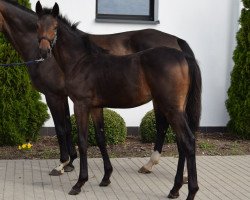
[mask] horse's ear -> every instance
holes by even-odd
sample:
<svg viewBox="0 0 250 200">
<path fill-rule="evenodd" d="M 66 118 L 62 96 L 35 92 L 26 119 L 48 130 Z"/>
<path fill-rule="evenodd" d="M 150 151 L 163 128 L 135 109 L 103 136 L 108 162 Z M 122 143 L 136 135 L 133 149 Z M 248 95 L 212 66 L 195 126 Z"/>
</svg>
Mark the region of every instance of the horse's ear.
<svg viewBox="0 0 250 200">
<path fill-rule="evenodd" d="M 41 16 L 43 11 L 42 5 L 41 5 L 40 1 L 37 1 L 36 6 L 36 12 L 38 16 Z"/>
<path fill-rule="evenodd" d="M 52 10 L 51 14 L 55 17 L 57 17 L 59 14 L 59 7 L 57 3 L 56 2 Z"/>
</svg>

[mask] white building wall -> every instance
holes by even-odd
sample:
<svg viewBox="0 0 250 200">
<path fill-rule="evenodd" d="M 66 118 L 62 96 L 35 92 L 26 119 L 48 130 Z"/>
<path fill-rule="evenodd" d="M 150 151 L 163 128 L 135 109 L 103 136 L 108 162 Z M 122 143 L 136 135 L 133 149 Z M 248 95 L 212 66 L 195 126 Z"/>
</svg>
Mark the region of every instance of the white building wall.
<svg viewBox="0 0 250 200">
<path fill-rule="evenodd" d="M 100 23 L 95 23 L 95 0 L 75 0 L 71 1 L 65 0 L 56 0 L 60 7 L 61 13 L 67 15 L 70 20 L 81 22 L 78 28 L 86 32 L 96 34 L 108 34 L 118 32 L 148 28 L 154 28 L 177 36 L 187 41 L 193 50 L 199 63 L 201 69 L 203 81 L 202 108 L 201 126 L 225 126 L 228 120 L 228 116 L 225 105 L 225 101 L 227 98 L 227 91 L 230 81 L 230 72 L 233 66 L 232 55 L 235 45 L 235 35 L 238 29 L 238 22 L 240 7 L 240 0 L 173 0 L 159 0 L 159 16 L 160 24 L 156 25 L 134 24 Z M 144 114 L 152 108 L 152 104 L 150 103 L 137 108 L 122 110 L 124 109 L 117 109 L 118 113 L 125 119 L 127 126 L 138 126 Z M 52 7 L 55 1 L 47 0 L 41 0 L 42 5 Z M 52 119 L 46 122 L 45 126 L 54 126 Z M 33 10 L 37 0 L 30 0 Z M 71 112 L 73 107 L 71 102 Z"/>
</svg>

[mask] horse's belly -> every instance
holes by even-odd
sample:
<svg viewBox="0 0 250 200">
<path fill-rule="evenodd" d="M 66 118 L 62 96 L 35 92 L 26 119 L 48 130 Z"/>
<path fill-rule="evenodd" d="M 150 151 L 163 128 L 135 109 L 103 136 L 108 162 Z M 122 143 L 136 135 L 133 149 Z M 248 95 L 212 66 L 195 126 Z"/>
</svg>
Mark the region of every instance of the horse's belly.
<svg viewBox="0 0 250 200">
<path fill-rule="evenodd" d="M 118 108 L 131 108 L 139 106 L 147 103 L 152 100 L 151 94 L 143 95 L 139 95 L 134 96 L 128 95 L 116 95 L 116 94 L 108 98 L 103 98 L 102 101 L 96 100 L 93 101 L 94 104 L 100 102 L 102 102 L 101 105 L 94 105 L 97 106 L 103 107 Z"/>
</svg>

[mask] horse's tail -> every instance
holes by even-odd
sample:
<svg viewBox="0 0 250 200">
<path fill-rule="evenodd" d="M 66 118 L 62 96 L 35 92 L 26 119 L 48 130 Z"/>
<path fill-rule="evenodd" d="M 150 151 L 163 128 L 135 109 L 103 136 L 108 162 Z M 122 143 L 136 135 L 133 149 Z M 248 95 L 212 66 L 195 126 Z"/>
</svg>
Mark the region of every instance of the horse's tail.
<svg viewBox="0 0 250 200">
<path fill-rule="evenodd" d="M 199 66 L 196 60 L 193 52 L 187 43 L 187 42 L 181 39 L 177 39 L 178 43 L 184 54 L 189 66 L 190 84 L 188 95 L 186 103 L 186 108 L 185 110 L 187 115 L 189 127 L 193 133 L 198 130 L 199 126 L 200 119 L 201 113 L 201 95 L 202 85 L 201 74 Z"/>
</svg>

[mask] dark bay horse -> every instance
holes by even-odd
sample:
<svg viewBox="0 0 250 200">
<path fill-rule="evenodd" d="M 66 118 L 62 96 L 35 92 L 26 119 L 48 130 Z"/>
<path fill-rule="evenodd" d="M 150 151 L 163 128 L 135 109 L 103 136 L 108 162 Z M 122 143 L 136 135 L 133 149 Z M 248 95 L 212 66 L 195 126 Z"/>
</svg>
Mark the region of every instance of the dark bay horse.
<svg viewBox="0 0 250 200">
<path fill-rule="evenodd" d="M 31 80 L 36 89 L 44 94 L 53 118 L 58 139 L 60 148 L 60 159 L 62 163 L 67 163 L 69 154 L 71 158 L 69 165 L 66 165 L 66 172 L 73 169 L 72 163 L 76 156 L 76 152 L 71 139 L 71 126 L 69 118 L 69 110 L 67 96 L 65 89 L 65 82 L 62 67 L 58 65 L 53 56 L 42 63 L 28 67 Z M 132 31 L 108 35 L 93 35 L 82 32 L 78 30 L 79 34 L 86 35 L 99 46 L 109 50 L 110 53 L 117 55 L 122 55 L 136 52 L 150 48 L 160 46 L 166 46 L 181 50 L 194 58 L 194 55 L 188 44 L 183 40 L 174 36 L 152 29 L 147 29 L 138 31 Z M 37 18 L 34 12 L 24 7 L 14 3 L 10 3 L 6 1 L 0 0 L 0 30 L 9 40 L 15 49 L 17 50 L 24 60 L 29 60 L 36 59 L 40 56 L 38 50 L 36 39 L 36 24 Z M 161 113 L 155 110 L 157 131 L 157 135 L 154 150 L 149 162 L 141 168 L 141 172 L 147 173 L 151 171 L 154 164 L 158 163 L 164 140 L 168 123 Z M 186 110 L 189 126 L 193 133 L 198 129 L 200 113 L 200 104 L 193 108 L 193 103 L 191 98 L 187 102 Z M 94 115 L 93 119 L 102 118 L 102 110 L 97 110 L 91 114 Z M 50 174 L 57 175 L 62 174 L 61 170 L 53 170 Z M 194 62 L 188 65 L 197 64 Z M 24 33 L 27 36 L 23 37 Z"/>
<path fill-rule="evenodd" d="M 72 162 L 77 156 L 75 148 L 72 141 L 70 117 L 67 95 L 65 91 L 65 82 L 63 73 L 53 56 L 41 63 L 28 66 L 28 70 L 33 86 L 45 95 L 47 104 L 51 112 L 53 118 L 60 147 L 60 161 L 67 166 L 65 170 L 69 171 L 73 170 Z M 36 59 L 40 57 L 36 32 L 36 25 L 37 17 L 35 13 L 28 9 L 15 3 L 0 0 L 0 30 L 25 61 Z M 52 170 L 52 175 L 60 174 L 62 169 Z M 68 165 L 69 155 L 71 159 L 70 163 Z"/>
<path fill-rule="evenodd" d="M 117 56 L 109 54 L 103 49 L 99 47 L 90 40 L 88 36 L 79 34 L 74 25 L 73 26 L 66 20 L 59 15 L 59 7 L 56 3 L 52 10 L 48 9 L 43 9 L 39 1 L 37 2 L 36 9 L 38 16 L 37 30 L 39 43 L 39 47 L 42 57 L 47 58 L 52 50 L 54 57 L 62 68 L 65 76 L 65 89 L 74 104 L 74 110 L 77 121 L 78 131 L 78 144 L 80 156 L 80 168 L 79 179 L 68 194 L 75 195 L 81 191 L 81 188 L 88 179 L 87 150 L 88 120 L 90 113 L 104 107 L 121 108 L 129 108 L 138 106 L 153 100 L 154 104 L 154 108 L 162 117 L 163 121 L 168 121 L 176 135 L 179 154 L 179 158 L 176 176 L 174 185 L 168 196 L 170 198 L 177 198 L 179 195 L 179 190 L 183 183 L 183 174 L 185 159 L 187 160 L 188 176 L 188 185 L 189 191 L 187 199 L 193 200 L 198 189 L 195 150 L 195 138 L 188 124 L 188 119 L 186 111 L 187 101 L 191 99 L 193 103 L 190 109 L 195 109 L 195 106 L 200 105 L 201 87 L 201 76 L 199 68 L 193 57 L 173 48 L 163 47 L 152 48 L 138 53 L 124 56 Z M 100 130 L 100 134 L 97 138 L 98 145 L 102 153 L 104 164 L 104 176 L 100 184 L 102 186 L 106 186 L 110 184 L 110 178 L 113 169 L 106 148 L 103 126 L 103 119 L 96 117 L 96 128 Z"/>
</svg>

